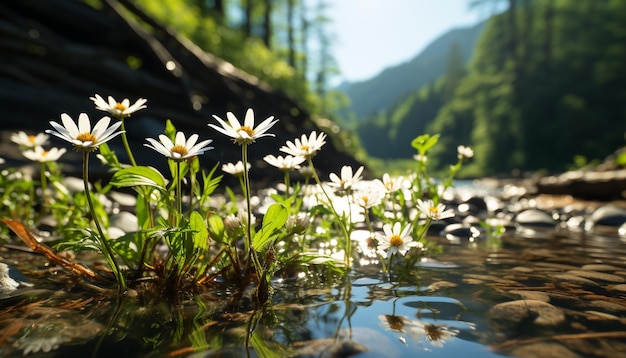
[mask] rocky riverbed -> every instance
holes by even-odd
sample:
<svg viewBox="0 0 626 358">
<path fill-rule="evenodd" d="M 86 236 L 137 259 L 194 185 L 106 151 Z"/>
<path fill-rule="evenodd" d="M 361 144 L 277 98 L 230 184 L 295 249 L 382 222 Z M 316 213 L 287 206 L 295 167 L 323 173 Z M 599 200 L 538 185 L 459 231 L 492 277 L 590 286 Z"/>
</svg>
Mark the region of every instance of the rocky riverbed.
<svg viewBox="0 0 626 358">
<path fill-rule="evenodd" d="M 429 353 L 436 356 L 469 356 L 494 357 L 502 355 L 520 357 L 617 357 L 626 355 L 626 206 L 622 201 L 607 202 L 576 199 L 569 195 L 530 194 L 527 187 L 510 183 L 500 186 L 482 182 L 461 183 L 445 197 L 447 206 L 455 208 L 455 218 L 432 224 L 428 240 L 439 244 L 441 249 L 420 261 L 417 267 L 405 276 L 383 276 L 377 263 L 364 263 L 352 271 L 346 281 L 313 269 L 307 277 L 276 280 L 273 300 L 275 321 L 260 323 L 258 329 L 265 344 L 294 356 L 358 357 L 403 356 Z M 97 357 L 120 353 L 126 356 L 166 356 L 193 346 L 192 338 L 221 336 L 222 345 L 197 347 L 189 351 L 246 356 L 240 335 L 250 314 L 243 306 L 240 311 L 226 311 L 219 297 L 226 293 L 204 293 L 174 309 L 132 300 L 119 306 L 89 291 L 38 256 L 28 253 L 15 242 L 0 248 L 2 285 L 0 300 L 0 354 L 8 357 L 36 353 L 60 354 L 89 353 L 98 341 Z M 111 222 L 122 232 L 133 225 L 132 198 L 116 192 L 108 197 L 119 210 Z M 488 235 L 480 221 L 506 229 L 502 236 Z M 185 326 L 184 334 L 173 341 L 176 320 Z M 158 334 L 160 338 L 149 347 L 145 343 L 146 336 Z M 109 319 L 114 312 L 123 318 L 114 322 Z M 359 241 L 361 232 L 356 230 L 353 239 Z"/>
</svg>

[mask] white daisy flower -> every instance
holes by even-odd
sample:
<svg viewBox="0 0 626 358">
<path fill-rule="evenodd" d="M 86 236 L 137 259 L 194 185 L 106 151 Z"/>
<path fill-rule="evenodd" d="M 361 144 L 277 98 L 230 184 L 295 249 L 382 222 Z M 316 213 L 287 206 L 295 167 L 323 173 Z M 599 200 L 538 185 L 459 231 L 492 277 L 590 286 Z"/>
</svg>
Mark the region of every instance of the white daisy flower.
<svg viewBox="0 0 626 358">
<path fill-rule="evenodd" d="M 457 147 L 458 157 L 460 159 L 467 159 L 472 158 L 474 154 L 473 150 L 469 147 L 463 146 L 464 145 L 460 145 Z"/>
<path fill-rule="evenodd" d="M 145 139 L 151 144 L 143 144 L 152 149 L 175 161 L 182 161 L 192 157 L 200 155 L 209 150 L 213 149 L 215 147 L 206 146 L 213 141 L 211 139 L 196 143 L 198 139 L 198 134 L 193 134 L 186 140 L 183 132 L 177 132 L 174 143 L 170 139 L 170 138 L 163 134 L 159 135 L 160 142 L 151 138 Z"/>
<path fill-rule="evenodd" d="M 66 152 L 66 148 L 52 148 L 49 150 L 44 150 L 40 145 L 32 149 L 27 150 L 22 153 L 27 159 L 38 162 L 48 162 L 57 160 Z"/>
<path fill-rule="evenodd" d="M 402 179 L 400 178 L 392 178 L 388 173 L 384 173 L 383 175 L 382 182 L 387 192 L 390 193 L 396 192 L 397 190 L 401 189 L 402 185 Z"/>
<path fill-rule="evenodd" d="M 282 156 L 267 155 L 262 159 L 269 164 L 279 169 L 286 171 L 300 169 L 300 164 L 304 162 L 305 158 L 301 156 L 294 156 L 290 155 Z"/>
<path fill-rule="evenodd" d="M 147 100 L 140 97 L 134 104 L 130 105 L 129 99 L 125 98 L 120 102 L 117 102 L 112 96 L 108 96 L 108 102 L 103 99 L 99 94 L 94 94 L 96 96 L 88 98 L 93 101 L 96 106 L 96 109 L 107 112 L 116 117 L 121 118 L 128 117 L 133 113 L 141 109 L 146 108 L 145 104 Z"/>
<path fill-rule="evenodd" d="M 330 181 L 329 185 L 336 187 L 340 190 L 347 190 L 351 189 L 353 185 L 360 181 L 363 177 L 361 175 L 365 167 L 361 166 L 353 175 L 353 170 L 351 166 L 343 166 L 340 173 L 341 177 L 332 172 L 329 176 Z"/>
<path fill-rule="evenodd" d="M 230 174 L 235 176 L 243 174 L 244 170 L 243 162 L 241 161 L 236 162 L 238 163 L 232 164 L 234 163 L 229 163 L 222 165 L 222 171 L 223 171 Z M 250 163 L 249 164 L 248 162 L 246 167 L 248 171 L 250 168 Z"/>
<path fill-rule="evenodd" d="M 448 218 L 454 217 L 455 215 L 453 209 L 445 210 L 445 204 L 440 203 L 435 206 L 432 200 L 423 201 L 418 198 L 417 205 L 418 209 L 424 213 L 429 219 L 434 220 L 442 220 Z"/>
<path fill-rule="evenodd" d="M 246 113 L 243 125 L 241 125 L 235 115 L 231 112 L 227 112 L 228 123 L 215 115 L 212 116 L 220 123 L 221 127 L 213 124 L 209 124 L 210 127 L 228 136 L 232 137 L 234 142 L 240 145 L 253 143 L 257 139 L 266 136 L 275 136 L 274 134 L 266 133 L 278 120 L 271 116 L 266 119 L 255 128 L 254 125 L 254 113 L 252 108 L 249 108 Z"/>
<path fill-rule="evenodd" d="M 285 146 L 282 146 L 279 150 L 288 154 L 295 156 L 301 156 L 306 158 L 310 158 L 314 156 L 321 148 L 325 144 L 326 134 L 320 132 L 319 137 L 314 130 L 308 138 L 303 133 L 300 139 L 296 138 L 294 142 L 287 141 Z"/>
<path fill-rule="evenodd" d="M 382 201 L 385 191 L 383 184 L 379 180 L 375 180 L 370 182 L 366 187 L 358 191 L 354 195 L 354 200 L 356 204 L 363 208 L 369 209 L 370 208 L 379 205 Z"/>
<path fill-rule="evenodd" d="M 11 141 L 23 147 L 33 148 L 47 144 L 49 137 L 46 133 L 39 133 L 36 135 L 28 135 L 23 131 L 11 134 Z"/>
<path fill-rule="evenodd" d="M 383 225 L 383 229 L 384 235 L 377 234 L 379 243 L 377 248 L 382 251 L 386 251 L 388 256 L 397 253 L 399 253 L 404 256 L 411 247 L 419 246 L 418 242 L 413 241 L 409 235 L 411 231 L 411 224 L 407 224 L 403 229 L 400 222 L 396 222 L 393 226 L 389 223 Z"/>
<path fill-rule="evenodd" d="M 46 133 L 51 134 L 69 142 L 73 145 L 76 150 L 85 151 L 93 151 L 101 144 L 106 142 L 112 139 L 116 136 L 122 133 L 122 131 L 117 131 L 121 124 L 119 121 L 109 127 L 110 117 L 106 116 L 101 118 L 95 125 L 92 130 L 89 118 L 86 113 L 80 113 L 77 126 L 69 115 L 64 113 L 60 115 L 63 125 L 61 125 L 53 121 L 49 122 L 55 130 L 46 130 Z"/>
</svg>

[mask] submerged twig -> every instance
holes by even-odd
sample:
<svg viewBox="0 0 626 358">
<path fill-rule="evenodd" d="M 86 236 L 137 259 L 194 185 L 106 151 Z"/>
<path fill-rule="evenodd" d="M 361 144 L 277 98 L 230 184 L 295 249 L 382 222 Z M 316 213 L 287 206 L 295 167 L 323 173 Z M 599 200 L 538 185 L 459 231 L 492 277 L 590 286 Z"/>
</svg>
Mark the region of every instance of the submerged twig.
<svg viewBox="0 0 626 358">
<path fill-rule="evenodd" d="M 70 270 L 71 272 L 80 276 L 86 276 L 92 279 L 107 281 L 105 278 L 97 274 L 81 264 L 71 262 L 65 258 L 58 255 L 51 249 L 44 244 L 39 242 L 21 222 L 15 220 L 5 219 L 0 219 L 0 222 L 4 223 L 29 247 L 34 251 L 45 256 L 54 263 Z"/>
</svg>

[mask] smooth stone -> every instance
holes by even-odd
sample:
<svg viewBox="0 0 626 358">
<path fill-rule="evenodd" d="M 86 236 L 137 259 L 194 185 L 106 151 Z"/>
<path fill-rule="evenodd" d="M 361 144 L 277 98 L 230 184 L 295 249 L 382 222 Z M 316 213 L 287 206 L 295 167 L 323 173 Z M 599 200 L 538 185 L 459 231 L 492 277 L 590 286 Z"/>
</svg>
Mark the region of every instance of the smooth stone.
<svg viewBox="0 0 626 358">
<path fill-rule="evenodd" d="M 516 290 L 512 290 L 508 292 L 519 296 L 523 299 L 530 300 L 535 300 L 544 302 L 548 302 L 550 301 L 550 297 L 547 293 L 535 291 Z"/>
<path fill-rule="evenodd" d="M 557 280 L 566 282 L 582 286 L 586 286 L 599 287 L 600 285 L 594 281 L 576 275 L 570 274 L 560 274 L 551 276 L 553 278 L 557 279 Z"/>
<path fill-rule="evenodd" d="M 137 203 L 137 200 L 136 196 L 120 192 L 113 191 L 109 194 L 111 198 L 111 199 L 117 203 L 122 206 L 131 207 L 135 207 Z"/>
<path fill-rule="evenodd" d="M 597 209 L 592 213 L 590 217 L 590 221 L 595 225 L 609 226 L 614 227 L 618 227 L 625 223 L 626 223 L 626 209 L 621 208 L 611 204 L 608 204 Z"/>
<path fill-rule="evenodd" d="M 476 238 L 480 235 L 480 231 L 474 227 L 468 227 L 460 223 L 456 223 L 445 226 L 447 227 L 444 230 L 444 235 L 450 242 L 455 243 L 459 243 L 471 241 Z"/>
<path fill-rule="evenodd" d="M 536 326 L 551 327 L 557 326 L 565 322 L 565 314 L 563 310 L 543 301 L 535 300 L 517 300 L 501 303 L 496 305 L 491 308 L 488 313 L 488 321 L 493 328 L 497 330 L 516 330 L 521 323 L 527 320 L 531 319 Z"/>
<path fill-rule="evenodd" d="M 611 302 L 602 300 L 593 300 L 595 301 L 591 301 L 588 305 L 591 307 L 599 308 L 606 311 L 615 312 L 626 312 L 626 306 Z"/>
<path fill-rule="evenodd" d="M 580 358 L 583 357 L 557 342 L 538 342 L 516 347 L 509 351 L 507 353 L 515 357 L 530 357 L 553 358 Z"/>
<path fill-rule="evenodd" d="M 121 229 L 124 233 L 134 232 L 138 230 L 138 221 L 137 217 L 133 214 L 126 211 L 122 211 L 110 217 L 110 226 L 115 227 Z"/>
<path fill-rule="evenodd" d="M 600 272 L 585 270 L 573 270 L 566 272 L 569 274 L 574 275 L 593 280 L 598 280 L 615 283 L 622 283 L 626 282 L 626 279 L 620 276 Z"/>
<path fill-rule="evenodd" d="M 557 223 L 552 217 L 551 215 L 544 211 L 537 209 L 528 209 L 521 212 L 514 218 L 514 222 L 519 225 L 523 226 L 544 227 L 548 228 L 555 227 Z"/>
<path fill-rule="evenodd" d="M 620 318 L 614 315 L 603 312 L 589 310 L 584 312 L 591 316 L 592 317 L 588 317 L 588 319 L 593 320 L 610 320 L 608 321 L 620 320 Z"/>
<path fill-rule="evenodd" d="M 621 293 L 626 293 L 626 284 L 619 284 L 610 288 L 610 290 L 614 291 L 623 292 Z"/>
<path fill-rule="evenodd" d="M 583 270 L 596 271 L 617 271 L 621 269 L 615 266 L 604 264 L 586 264 L 588 265 L 584 265 L 580 268 Z"/>
<path fill-rule="evenodd" d="M 519 283 L 515 281 L 507 279 L 505 279 L 495 276 L 489 275 L 469 274 L 464 276 L 464 279 L 473 279 L 483 281 L 483 282 L 488 281 L 501 283 L 515 285 L 519 285 Z"/>
</svg>

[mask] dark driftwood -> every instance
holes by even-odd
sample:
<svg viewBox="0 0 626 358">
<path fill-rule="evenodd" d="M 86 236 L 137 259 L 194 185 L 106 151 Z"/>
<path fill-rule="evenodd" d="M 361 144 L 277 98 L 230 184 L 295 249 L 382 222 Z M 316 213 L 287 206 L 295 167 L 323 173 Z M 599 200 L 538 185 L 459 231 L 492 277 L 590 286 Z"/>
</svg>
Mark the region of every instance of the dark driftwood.
<svg viewBox="0 0 626 358">
<path fill-rule="evenodd" d="M 97 10 L 78 0 L 3 0 L 0 4 L 0 105 L 3 109 L 2 122 L 3 135 L 0 139 L 0 156 L 17 161 L 20 157 L 7 141 L 8 133 L 18 130 L 40 132 L 49 129 L 49 120 L 59 120 L 61 113 L 67 113 L 74 118 L 83 111 L 96 120 L 105 114 L 96 110 L 88 97 L 98 94 L 134 100 L 141 97 L 148 99 L 148 108 L 139 112 L 127 121 L 128 137 L 140 163 L 164 168 L 164 160 L 143 146 L 146 137 L 156 137 L 163 131 L 165 119 L 171 119 L 178 129 L 190 134 L 198 133 L 202 139 L 211 138 L 216 149 L 205 154 L 201 159 L 203 164 L 210 167 L 217 162 L 231 162 L 240 159 L 240 148 L 206 125 L 214 122 L 213 113 L 223 118 L 228 110 L 242 117 L 248 107 L 254 108 L 258 121 L 274 114 L 281 121 L 271 130 L 277 137 L 261 139 L 251 147 L 251 161 L 256 165 L 251 175 L 261 178 L 281 176 L 270 168 L 261 169 L 261 158 L 267 154 L 279 155 L 278 148 L 286 141 L 313 130 L 322 130 L 300 106 L 289 97 L 228 63 L 202 50 L 188 40 L 177 35 L 144 13 L 127 0 L 102 0 L 102 8 Z M 353 158 L 329 141 L 315 160 L 323 172 L 336 171 L 343 165 L 359 165 Z M 141 61 L 141 68 L 130 68 L 127 60 L 131 56 Z M 120 144 L 111 144 L 121 158 L 126 158 Z M 167 63 L 175 63 L 175 68 L 168 71 Z M 124 15 L 129 13 L 136 19 L 131 21 Z M 72 155 L 66 155 L 64 160 L 72 160 Z"/>
<path fill-rule="evenodd" d="M 550 176 L 539 179 L 536 183 L 537 192 L 540 194 L 565 194 L 584 199 L 607 200 L 618 199 L 622 199 L 626 197 L 626 169 L 614 169 L 616 170 L 598 171 L 572 171 L 556 176 Z"/>
</svg>

